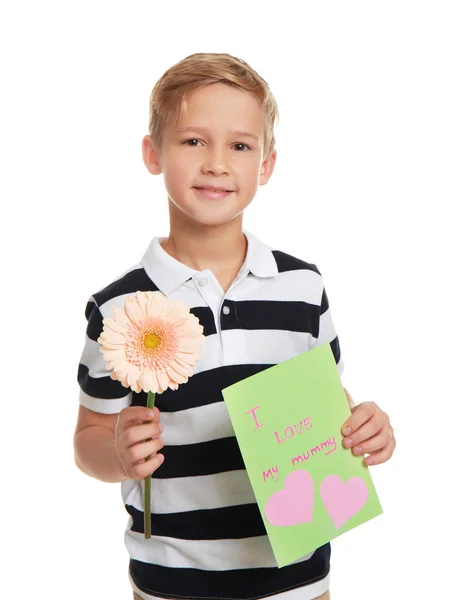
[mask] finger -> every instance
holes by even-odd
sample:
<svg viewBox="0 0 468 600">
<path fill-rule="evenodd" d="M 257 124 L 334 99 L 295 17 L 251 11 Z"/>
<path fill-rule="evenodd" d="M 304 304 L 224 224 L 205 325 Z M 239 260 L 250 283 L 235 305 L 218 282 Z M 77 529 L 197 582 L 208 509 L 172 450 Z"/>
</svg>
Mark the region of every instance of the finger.
<svg viewBox="0 0 468 600">
<path fill-rule="evenodd" d="M 155 471 L 160 467 L 164 460 L 164 455 L 158 453 L 148 461 L 136 465 L 131 469 L 132 479 L 144 479 Z"/>
<path fill-rule="evenodd" d="M 122 435 L 122 443 L 125 448 L 129 448 L 135 444 L 144 441 L 149 441 L 153 438 L 161 436 L 165 427 L 160 423 L 150 422 L 151 423 L 133 426 L 126 430 Z"/>
<path fill-rule="evenodd" d="M 373 417 L 377 410 L 377 405 L 373 402 L 365 402 L 358 405 L 355 409 L 351 416 L 346 420 L 342 428 L 342 433 L 346 436 L 351 434 L 368 421 Z"/>
<path fill-rule="evenodd" d="M 153 421 L 159 422 L 160 418 L 160 411 L 155 406 L 152 410 L 142 406 L 131 406 L 122 410 L 119 416 L 116 427 L 119 426 L 122 431 L 136 424 L 140 424 L 144 422 Z M 149 417 L 149 412 L 153 411 L 153 417 Z"/>
<path fill-rule="evenodd" d="M 133 465 L 145 459 L 150 456 L 155 452 L 157 452 L 164 446 L 164 442 L 162 438 L 158 438 L 149 442 L 144 442 L 136 444 L 128 449 L 127 454 L 129 462 Z"/>
<path fill-rule="evenodd" d="M 381 464 L 385 462 L 390 459 L 392 455 L 396 445 L 394 440 L 392 440 L 389 445 L 379 452 L 373 453 L 364 460 L 364 464 L 369 465 L 373 465 Z"/>
<path fill-rule="evenodd" d="M 372 438 L 365 441 L 354 446 L 352 450 L 353 454 L 357 456 L 363 454 L 370 454 L 384 449 L 388 445 L 390 441 L 390 437 L 388 433 L 383 430 L 380 433 Z"/>
<path fill-rule="evenodd" d="M 343 440 L 343 445 L 347 448 L 353 447 L 375 436 L 382 430 L 382 426 L 375 417 L 374 417 L 359 428 L 350 435 Z"/>
</svg>

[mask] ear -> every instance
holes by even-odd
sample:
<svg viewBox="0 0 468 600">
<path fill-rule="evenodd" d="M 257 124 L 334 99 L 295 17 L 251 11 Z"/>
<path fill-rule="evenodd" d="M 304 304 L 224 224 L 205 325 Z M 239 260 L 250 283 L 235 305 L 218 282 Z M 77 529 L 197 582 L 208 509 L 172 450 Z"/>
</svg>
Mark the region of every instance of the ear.
<svg viewBox="0 0 468 600">
<path fill-rule="evenodd" d="M 269 157 L 264 160 L 261 166 L 259 181 L 259 185 L 265 185 L 270 178 L 273 172 L 276 161 L 277 154 L 276 150 L 273 150 Z"/>
<path fill-rule="evenodd" d="M 146 135 L 143 139 L 142 144 L 142 152 L 143 160 L 149 172 L 156 175 L 162 173 L 162 170 L 160 162 L 160 151 L 154 147 L 153 142 L 150 135 Z"/>
</svg>

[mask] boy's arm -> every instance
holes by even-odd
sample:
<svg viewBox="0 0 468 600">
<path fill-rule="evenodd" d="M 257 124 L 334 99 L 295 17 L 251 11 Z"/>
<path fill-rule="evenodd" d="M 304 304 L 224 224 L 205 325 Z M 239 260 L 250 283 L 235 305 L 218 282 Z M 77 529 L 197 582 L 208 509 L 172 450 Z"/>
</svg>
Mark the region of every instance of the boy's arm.
<svg viewBox="0 0 468 600">
<path fill-rule="evenodd" d="M 103 329 L 103 315 L 92 295 L 86 303 L 85 314 L 87 322 L 85 342 L 79 363 L 77 377 L 79 385 L 79 409 L 74 438 L 75 463 L 81 471 L 97 479 L 107 482 L 120 482 L 127 478 L 115 448 L 115 431 L 121 410 L 131 403 L 131 394 L 120 383 L 111 378 L 97 341 Z"/>
<path fill-rule="evenodd" d="M 81 471 L 90 476 L 105 482 L 121 482 L 128 479 L 115 447 L 115 430 L 119 414 L 106 414 L 98 413 L 80 405 L 74 440 L 75 463 Z"/>
</svg>

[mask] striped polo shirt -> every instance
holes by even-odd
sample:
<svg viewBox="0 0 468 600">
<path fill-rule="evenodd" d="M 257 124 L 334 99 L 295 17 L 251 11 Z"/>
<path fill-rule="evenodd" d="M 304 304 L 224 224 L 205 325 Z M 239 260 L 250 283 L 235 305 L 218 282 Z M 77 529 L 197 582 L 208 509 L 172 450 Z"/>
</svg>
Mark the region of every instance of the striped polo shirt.
<svg viewBox="0 0 468 600">
<path fill-rule="evenodd" d="M 165 599 L 239 599 L 274 598 L 278 600 L 311 600 L 329 588 L 330 543 L 289 565 L 278 569 L 224 402 L 222 389 L 324 343 L 330 343 L 340 376 L 344 367 L 321 273 L 315 265 L 270 247 L 250 232 L 243 230 L 248 243 L 246 259 L 226 294 L 210 270 L 198 271 L 178 261 L 162 248 L 163 237 L 153 237 L 140 262 L 89 298 L 85 312 L 87 323 L 85 343 L 78 369 L 79 402 L 90 410 L 111 414 L 131 405 L 146 406 L 148 394 L 134 392 L 111 379 L 97 341 L 103 327 L 103 317 L 112 317 L 111 306 L 124 307 L 126 298 L 140 291 L 161 291 L 165 296 L 183 301 L 200 321 L 206 337 L 193 376 L 176 390 L 167 390 L 155 398 L 164 428 L 164 463 L 151 476 L 151 539 L 144 539 L 144 480 L 126 480 L 121 483 L 121 494 L 129 519 L 125 532 L 125 544 L 130 557 L 128 575 L 132 587 L 144 600 Z"/>
</svg>

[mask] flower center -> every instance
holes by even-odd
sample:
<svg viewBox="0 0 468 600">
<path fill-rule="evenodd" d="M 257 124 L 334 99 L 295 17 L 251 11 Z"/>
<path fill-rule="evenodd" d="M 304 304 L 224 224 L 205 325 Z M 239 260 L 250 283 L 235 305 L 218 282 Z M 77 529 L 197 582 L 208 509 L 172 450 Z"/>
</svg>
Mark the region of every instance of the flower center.
<svg viewBox="0 0 468 600">
<path fill-rule="evenodd" d="M 161 343 L 161 338 L 157 335 L 153 333 L 149 333 L 144 336 L 144 340 L 143 343 L 145 348 L 150 349 L 154 349 L 158 347 Z"/>
</svg>

